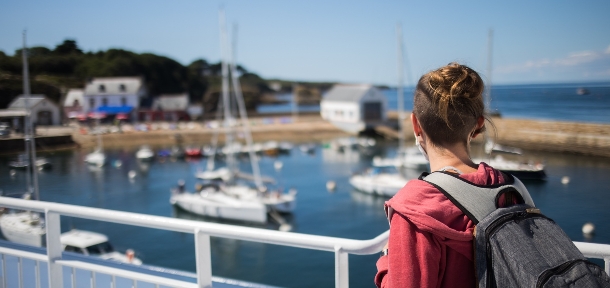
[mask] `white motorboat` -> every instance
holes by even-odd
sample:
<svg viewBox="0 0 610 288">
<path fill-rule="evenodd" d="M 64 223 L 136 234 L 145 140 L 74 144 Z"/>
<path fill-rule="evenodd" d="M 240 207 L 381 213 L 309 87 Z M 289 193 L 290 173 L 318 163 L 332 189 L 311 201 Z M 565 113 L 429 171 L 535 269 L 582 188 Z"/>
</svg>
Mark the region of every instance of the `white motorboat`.
<svg viewBox="0 0 610 288">
<path fill-rule="evenodd" d="M 141 265 L 142 261 L 135 257 L 134 253 L 130 248 L 125 253 L 121 253 L 114 250 L 106 235 L 94 232 L 74 229 L 72 230 L 61 234 L 60 240 L 64 250 L 68 252 L 73 252 L 89 256 L 93 256 L 108 260 L 137 265 Z"/>
<path fill-rule="evenodd" d="M 349 182 L 352 186 L 358 190 L 366 193 L 387 196 L 394 196 L 399 190 L 405 186 L 408 181 L 406 178 L 399 173 L 395 166 L 385 166 L 383 167 L 375 167 L 367 169 L 364 173 L 351 176 Z"/>
<path fill-rule="evenodd" d="M 148 161 L 153 159 L 154 157 L 154 152 L 149 146 L 145 145 L 144 144 L 136 153 L 136 158 L 143 161 Z"/>
<path fill-rule="evenodd" d="M 429 171 L 429 162 L 416 146 L 405 148 L 398 152 L 396 156 L 392 158 L 388 158 L 374 157 L 372 163 L 373 166 L 378 167 L 390 166 L 394 166 L 398 168 L 406 168 L 419 171 Z"/>
<path fill-rule="evenodd" d="M 104 153 L 101 149 L 96 149 L 95 151 L 86 155 L 84 161 L 89 164 L 95 166 L 100 167 L 104 166 L 106 161 L 106 157 Z"/>
<path fill-rule="evenodd" d="M 45 233 L 44 220 L 40 218 L 38 213 L 27 211 L 22 211 L 18 212 L 12 212 L 4 214 L 0 217 L 0 226 L 4 237 L 8 240 L 12 242 L 38 247 L 43 247 L 45 242 Z"/>
</svg>

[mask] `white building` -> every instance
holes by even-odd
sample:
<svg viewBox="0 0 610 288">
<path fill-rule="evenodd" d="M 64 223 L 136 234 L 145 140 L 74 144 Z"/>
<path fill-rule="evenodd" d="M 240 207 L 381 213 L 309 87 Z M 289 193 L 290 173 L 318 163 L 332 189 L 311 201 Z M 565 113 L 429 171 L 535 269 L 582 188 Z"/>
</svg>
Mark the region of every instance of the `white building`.
<svg viewBox="0 0 610 288">
<path fill-rule="evenodd" d="M 29 96 L 27 100 L 27 105 L 29 108 L 32 123 L 35 125 L 60 125 L 60 109 L 57 104 L 54 103 L 44 95 L 38 94 Z M 14 112 L 14 116 L 25 115 L 26 111 L 26 97 L 20 95 L 12 101 L 4 112 L 9 114 Z"/>
<path fill-rule="evenodd" d="M 119 113 L 130 114 L 139 108 L 140 100 L 148 95 L 144 83 L 141 77 L 109 77 L 107 78 L 95 78 L 86 84 L 84 92 L 84 100 L 83 107 L 85 112 L 103 112 L 109 114 L 117 114 Z"/>
<path fill-rule="evenodd" d="M 85 104 L 84 97 L 84 89 L 69 89 L 63 102 L 63 109 L 65 117 L 70 118 L 75 118 L 80 115 L 85 113 L 83 105 Z"/>
<path fill-rule="evenodd" d="M 325 94 L 320 104 L 321 114 L 322 118 L 330 122 L 341 129 L 351 133 L 357 133 L 374 127 L 381 124 L 387 120 L 387 99 L 379 90 L 371 85 L 336 85 Z"/>
</svg>

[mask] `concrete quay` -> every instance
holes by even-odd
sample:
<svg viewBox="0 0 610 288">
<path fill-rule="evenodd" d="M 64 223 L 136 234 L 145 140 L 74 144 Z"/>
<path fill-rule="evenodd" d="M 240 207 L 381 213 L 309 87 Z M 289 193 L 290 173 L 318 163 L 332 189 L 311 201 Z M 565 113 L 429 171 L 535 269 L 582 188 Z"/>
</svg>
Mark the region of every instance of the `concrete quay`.
<svg viewBox="0 0 610 288">
<path fill-rule="evenodd" d="M 578 154 L 610 157 L 610 124 L 581 123 L 543 120 L 499 118 L 492 119 L 496 129 L 495 141 L 499 144 L 517 147 L 528 150 Z M 295 143 L 316 142 L 350 135 L 325 121 L 316 113 L 309 113 L 293 118 L 289 115 L 259 115 L 249 118 L 253 139 L 256 142 L 271 140 L 297 142 Z M 121 133 L 110 133 L 100 134 L 105 148 L 136 147 L 142 145 L 149 145 L 155 147 L 167 147 L 177 144 L 177 137 L 181 139 L 183 145 L 195 145 L 199 146 L 211 143 L 215 130 L 209 122 L 201 122 L 181 123 L 175 127 L 171 127 L 166 123 L 157 123 L 146 125 L 148 131 L 139 131 L 130 125 L 126 125 Z M 97 144 L 97 135 L 89 133 L 89 129 L 84 127 L 58 127 L 52 128 L 38 127 L 36 140 L 39 151 L 80 147 L 84 149 L 92 149 Z M 0 154 L 23 153 L 23 138 L 17 136 L 6 139 L 0 139 Z M 396 112 L 389 113 L 390 125 L 376 128 L 379 134 L 388 139 L 395 139 L 399 136 L 396 127 Z M 405 120 L 406 141 L 413 141 L 412 127 L 409 119 Z M 490 137 L 494 138 L 494 130 L 489 124 L 488 131 Z M 219 133 L 219 143 L 224 143 L 224 133 Z M 246 142 L 242 134 L 239 141 Z M 482 137 L 477 137 L 476 141 L 481 141 Z"/>
</svg>

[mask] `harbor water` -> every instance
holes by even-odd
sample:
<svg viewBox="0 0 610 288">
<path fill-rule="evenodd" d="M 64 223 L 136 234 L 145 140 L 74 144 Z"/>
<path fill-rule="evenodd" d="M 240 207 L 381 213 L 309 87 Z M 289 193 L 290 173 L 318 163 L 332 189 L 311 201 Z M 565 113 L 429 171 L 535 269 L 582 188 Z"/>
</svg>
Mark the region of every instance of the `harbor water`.
<svg viewBox="0 0 610 288">
<path fill-rule="evenodd" d="M 389 156 L 394 155 L 396 143 L 380 143 L 375 149 L 363 151 L 357 150 L 336 151 L 319 142 L 314 153 L 304 153 L 296 147 L 288 154 L 273 157 L 261 156 L 260 166 L 264 175 L 274 177 L 285 190 L 292 188 L 298 189 L 297 207 L 292 216 L 285 216 L 293 232 L 358 239 L 370 239 L 389 229 L 382 205 L 387 198 L 365 194 L 351 189 L 348 180 L 351 175 L 369 166 L 374 156 Z M 169 203 L 170 189 L 183 178 L 189 191 L 196 185 L 195 173 L 206 166 L 205 158 L 184 160 L 156 159 L 149 163 L 137 162 L 134 149 L 107 150 L 108 164 L 100 168 L 88 166 L 83 160 L 88 150 L 66 151 L 43 155 L 53 163 L 52 169 L 39 172 L 40 200 L 155 215 L 207 221 L 218 221 L 199 217 L 174 208 Z M 524 159 L 546 163 L 547 181 L 525 183 L 534 200 L 544 213 L 556 220 L 573 240 L 610 244 L 610 196 L 610 160 L 602 158 L 557 154 L 525 152 Z M 334 253 L 307 250 L 235 240 L 220 239 L 212 237 L 212 259 L 214 275 L 284 287 L 332 287 L 334 283 Z M 62 217 L 62 232 L 75 228 L 106 233 L 117 250 L 134 249 L 137 257 L 147 264 L 195 272 L 195 254 L 192 235 L 66 217 Z M 360 256 L 349 255 L 350 287 L 372 287 L 377 255 Z M 4 194 L 21 193 L 25 188 L 25 174 L 21 171 L 10 171 L 7 164 L 12 157 L 2 157 L 0 161 L 0 187 Z M 272 222 L 262 225 L 219 221 L 223 223 L 278 230 L 279 224 Z M 587 221 L 596 225 L 596 233 L 589 239 L 582 234 L 581 228 Z M 337 182 L 337 190 L 328 192 L 325 185 L 330 180 Z M 250 164 L 245 158 L 239 161 L 243 171 L 250 171 Z M 403 171 L 410 177 L 418 177 L 419 171 Z M 279 171 L 274 168 L 275 161 L 281 161 L 283 165 Z M 569 177 L 569 183 L 562 184 L 563 177 Z M 136 177 L 130 178 L 130 171 L 136 171 Z"/>
<path fill-rule="evenodd" d="M 610 123 L 610 83 L 580 83 L 546 84 L 514 85 L 496 85 L 492 86 L 490 105 L 492 111 L 500 112 L 502 117 L 513 118 L 539 119 L 576 122 Z M 258 112 L 263 113 L 292 112 L 292 95 L 285 95 L 281 99 L 289 102 L 279 105 L 263 105 L 258 108 Z M 396 89 L 381 90 L 388 100 L 388 110 L 398 110 Z M 405 87 L 404 92 L 404 108 L 407 112 L 412 110 L 413 94 L 413 87 Z M 296 107 L 299 112 L 319 111 L 319 106 L 304 105 Z M 587 94 L 579 95 L 579 90 Z"/>
<path fill-rule="evenodd" d="M 328 147 L 327 143 L 316 143 L 315 153 L 304 153 L 296 147 L 289 153 L 276 156 L 261 156 L 260 167 L 264 175 L 274 177 L 285 191 L 294 187 L 298 192 L 296 209 L 292 215 L 284 216 L 294 232 L 365 240 L 373 238 L 389 228 L 382 206 L 387 198 L 365 194 L 354 190 L 347 180 L 354 173 L 368 168 L 374 156 L 393 156 L 396 152 L 396 142 L 379 142 L 375 149 L 337 151 Z M 39 171 L 40 199 L 47 201 L 146 214 L 215 222 L 277 230 L 280 225 L 272 221 L 262 225 L 221 221 L 200 217 L 172 207 L 169 202 L 170 191 L 181 178 L 185 181 L 187 189 L 192 191 L 197 181 L 194 174 L 206 167 L 206 158 L 199 158 L 182 160 L 158 158 L 149 163 L 137 161 L 135 157 L 136 147 L 112 150 L 106 149 L 107 164 L 99 168 L 86 165 L 83 158 L 91 150 L 85 149 L 39 154 L 50 159 L 53 169 Z M 538 207 L 561 226 L 573 240 L 610 244 L 610 159 L 566 154 L 525 151 L 524 156 L 515 156 L 513 160 L 539 162 L 546 164 L 547 180 L 525 183 Z M 316 251 L 211 237 L 213 275 L 284 287 L 332 287 L 334 283 L 334 253 Z M 584 84 L 493 86 L 491 108 L 500 112 L 503 117 L 603 123 L 610 124 L 610 84 Z M 107 235 L 117 250 L 135 249 L 137 257 L 146 264 L 195 272 L 195 253 L 192 235 L 67 217 L 62 217 L 62 232 L 74 228 L 99 232 Z M 372 287 L 378 255 L 359 256 L 349 255 L 350 287 Z M 23 193 L 27 186 L 24 171 L 11 171 L 8 164 L 15 156 L 1 156 L 0 161 L 0 189 L 4 195 Z M 277 105 L 264 105 L 258 108 L 260 113 L 292 112 L 292 103 Z M 384 90 L 391 110 L 397 109 L 396 90 Z M 595 225 L 595 235 L 583 236 L 582 226 L 589 222 Z M 412 90 L 405 89 L 405 110 L 411 110 Z M 244 172 L 252 171 L 248 159 L 240 159 L 239 164 Z M 299 106 L 298 111 L 318 111 L 320 106 Z M 326 191 L 327 181 L 335 181 L 336 191 Z M 403 171 L 410 178 L 418 177 L 420 171 Z M 577 95 L 577 88 L 586 88 L 588 93 Z M 217 160 L 217 165 L 223 165 L 222 160 Z M 284 165 L 274 165 L 278 160 Z M 283 166 L 277 171 L 274 166 Z"/>
</svg>

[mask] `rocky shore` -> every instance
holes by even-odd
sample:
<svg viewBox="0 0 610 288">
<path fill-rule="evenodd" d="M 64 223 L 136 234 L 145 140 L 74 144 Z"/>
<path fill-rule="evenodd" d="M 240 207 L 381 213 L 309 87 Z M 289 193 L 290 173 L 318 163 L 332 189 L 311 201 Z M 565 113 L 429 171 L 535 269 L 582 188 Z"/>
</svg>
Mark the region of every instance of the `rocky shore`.
<svg viewBox="0 0 610 288">
<path fill-rule="evenodd" d="M 493 122 L 496 128 L 488 127 L 489 135 L 499 144 L 517 147 L 528 150 L 579 154 L 610 157 L 610 124 L 599 124 L 523 119 L 493 118 Z M 254 141 L 288 141 L 297 143 L 316 142 L 349 135 L 322 119 L 318 113 L 311 113 L 292 118 L 289 114 L 281 115 L 261 115 L 250 117 L 249 121 Z M 105 148 L 134 147 L 146 144 L 155 147 L 168 147 L 176 144 L 178 139 L 185 145 L 204 145 L 210 143 L 214 134 L 214 128 L 208 123 L 182 123 L 174 127 L 163 124 L 146 125 L 145 129 L 136 130 L 135 127 L 126 126 L 122 133 L 106 133 L 101 135 Z M 76 145 L 64 145 L 56 148 L 71 148 L 92 149 L 96 144 L 96 135 L 90 134 L 87 128 L 65 127 L 50 129 L 38 129 L 38 138 L 64 137 L 69 134 Z M 387 139 L 396 139 L 399 133 L 395 130 L 396 113 L 389 113 L 389 119 L 394 121 L 394 125 L 378 127 L 377 132 Z M 0 139 L 0 153 L 19 153 L 20 151 L 9 151 L 9 142 L 11 147 L 24 147 L 20 144 L 15 146 L 14 139 Z M 45 146 L 37 145 L 43 150 L 53 150 L 48 144 L 52 142 L 45 140 Z M 407 132 L 405 136 L 408 141 L 413 141 L 412 132 Z M 410 122 L 407 118 L 405 131 L 412 131 Z M 224 136 L 221 132 L 219 139 L 221 144 L 224 140 Z M 481 141 L 481 136 L 476 141 Z"/>
</svg>

